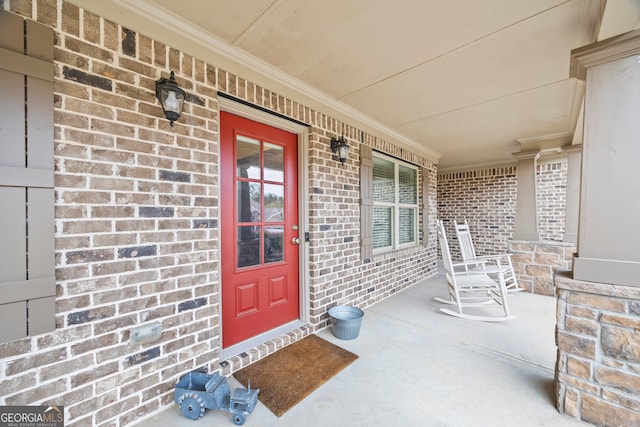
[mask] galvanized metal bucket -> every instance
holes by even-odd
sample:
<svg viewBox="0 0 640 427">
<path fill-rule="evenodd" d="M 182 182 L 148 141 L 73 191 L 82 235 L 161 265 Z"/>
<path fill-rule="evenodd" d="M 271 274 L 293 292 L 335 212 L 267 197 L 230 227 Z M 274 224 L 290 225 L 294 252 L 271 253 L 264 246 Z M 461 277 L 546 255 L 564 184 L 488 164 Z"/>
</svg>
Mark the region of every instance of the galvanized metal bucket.
<svg viewBox="0 0 640 427">
<path fill-rule="evenodd" d="M 359 335 L 362 320 L 364 313 L 362 310 L 355 307 L 345 306 L 336 306 L 329 309 L 328 313 L 330 318 L 330 325 L 332 333 L 339 339 L 348 340 L 356 339 Z"/>
</svg>

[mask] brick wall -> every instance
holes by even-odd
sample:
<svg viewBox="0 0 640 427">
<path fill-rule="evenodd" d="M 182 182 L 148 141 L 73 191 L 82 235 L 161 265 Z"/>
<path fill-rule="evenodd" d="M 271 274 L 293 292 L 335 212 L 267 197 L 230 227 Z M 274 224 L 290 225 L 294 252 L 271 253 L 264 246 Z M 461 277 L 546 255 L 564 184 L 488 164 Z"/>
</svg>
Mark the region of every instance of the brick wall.
<svg viewBox="0 0 640 427">
<path fill-rule="evenodd" d="M 555 279 L 558 295 L 556 344 L 558 348 L 558 359 L 556 367 L 555 388 L 559 412 L 599 426 L 640 426 L 640 344 L 638 337 L 640 306 L 640 291 L 637 287 L 619 286 L 572 280 L 570 272 L 557 272 Z"/>
<path fill-rule="evenodd" d="M 359 204 L 360 200 L 359 171 L 357 167 L 347 168 L 342 166 L 332 158 L 326 146 L 337 129 L 312 136 L 310 151 L 311 174 L 310 179 L 310 267 L 311 311 L 312 323 L 327 321 L 326 311 L 333 305 L 351 304 L 361 307 L 366 307 L 412 284 L 435 271 L 435 241 L 425 248 L 423 246 L 374 256 L 370 263 L 360 258 L 359 230 L 360 224 Z M 357 140 L 375 149 L 429 169 L 432 198 L 429 202 L 432 216 L 426 220 L 429 228 L 435 231 L 436 193 L 435 167 L 428 162 L 380 139 L 349 127 L 344 133 L 350 145 L 357 148 L 349 153 L 350 162 L 356 163 L 359 156 Z M 420 211 L 418 229 L 422 230 L 425 219 Z"/>
<path fill-rule="evenodd" d="M 229 373 L 327 325 L 327 308 L 337 304 L 350 304 L 365 308 L 433 273 L 435 268 L 435 239 L 413 248 L 377 256 L 365 263 L 359 256 L 359 148 L 362 143 L 425 168 L 431 185 L 428 219 L 420 213 L 419 223 L 435 234 L 436 204 L 436 169 L 432 162 L 324 114 L 135 32 L 60 0 L 31 2 L 18 0 L 7 3 L 11 11 L 54 28 L 56 35 L 55 58 L 55 95 L 56 279 L 56 332 L 0 344 L 0 404 L 64 404 L 67 425 L 126 425 L 172 403 L 173 385 L 182 374 L 194 369 Z M 308 325 L 226 361 L 220 360 L 220 298 L 218 216 L 218 90 L 310 125 L 308 148 L 309 246 Z M 189 96 L 181 119 L 171 129 L 154 97 L 155 81 L 172 70 Z M 152 344 L 134 345 L 128 339 L 133 328 L 153 321 L 162 324 L 162 337 Z M 343 132 L 352 148 L 345 166 L 333 158 L 328 146 L 331 137 Z"/>
<path fill-rule="evenodd" d="M 455 237 L 455 231 L 453 227 L 453 220 L 462 221 L 466 218 L 469 223 L 478 255 L 507 252 L 507 243 L 512 237 L 515 224 L 515 215 L 517 184 L 517 167 L 513 166 L 502 167 L 460 172 L 446 172 L 438 175 L 438 200 L 439 218 L 444 219 L 448 237 L 451 242 L 453 257 L 459 256 L 459 251 Z M 562 241 L 565 223 L 567 172 L 566 158 L 553 161 L 539 164 L 536 170 L 538 218 L 538 230 L 541 241 Z"/>
<path fill-rule="evenodd" d="M 461 259 L 453 224 L 454 220 L 461 222 L 466 219 L 469 223 L 477 255 L 484 255 L 507 252 L 508 248 L 508 241 L 512 238 L 515 222 L 517 171 L 515 165 L 495 168 L 461 172 L 452 172 L 439 174 L 437 191 L 438 197 L 438 217 L 444 221 L 453 259 Z"/>
<path fill-rule="evenodd" d="M 567 175 L 567 163 L 566 159 L 560 159 L 550 163 L 546 162 L 538 165 L 536 175 L 537 184 L 538 229 L 540 240 L 547 241 L 562 241 L 565 226 Z"/>
<path fill-rule="evenodd" d="M 461 172 L 447 172 L 438 174 L 438 217 L 444 220 L 453 258 L 461 259 L 453 223 L 454 220 L 461 222 L 467 218 L 477 254 L 482 255 L 510 252 L 519 284 L 529 292 L 546 295 L 554 295 L 553 272 L 555 268 L 571 269 L 575 245 L 562 243 L 565 221 L 567 165 L 565 158 L 538 164 L 536 174 L 537 188 L 538 222 L 540 241 L 530 242 L 512 240 L 515 223 L 517 188 L 517 166 L 509 166 Z"/>
</svg>

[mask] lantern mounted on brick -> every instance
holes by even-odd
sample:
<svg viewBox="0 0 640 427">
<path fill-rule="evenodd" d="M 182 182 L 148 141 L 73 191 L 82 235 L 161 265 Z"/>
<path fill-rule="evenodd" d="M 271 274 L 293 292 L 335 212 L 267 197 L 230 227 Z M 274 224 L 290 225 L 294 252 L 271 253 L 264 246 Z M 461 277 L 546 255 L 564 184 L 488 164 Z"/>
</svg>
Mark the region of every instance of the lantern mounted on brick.
<svg viewBox="0 0 640 427">
<path fill-rule="evenodd" d="M 156 97 L 160 102 L 165 116 L 170 122 L 170 126 L 173 127 L 176 120 L 180 117 L 186 95 L 185 91 L 181 89 L 175 79 L 174 71 L 171 71 L 169 79 L 163 78 L 156 81 Z"/>
<path fill-rule="evenodd" d="M 349 147 L 343 135 L 339 138 L 331 138 L 331 151 L 335 154 L 337 153 L 339 161 L 344 164 L 347 158 Z"/>
</svg>

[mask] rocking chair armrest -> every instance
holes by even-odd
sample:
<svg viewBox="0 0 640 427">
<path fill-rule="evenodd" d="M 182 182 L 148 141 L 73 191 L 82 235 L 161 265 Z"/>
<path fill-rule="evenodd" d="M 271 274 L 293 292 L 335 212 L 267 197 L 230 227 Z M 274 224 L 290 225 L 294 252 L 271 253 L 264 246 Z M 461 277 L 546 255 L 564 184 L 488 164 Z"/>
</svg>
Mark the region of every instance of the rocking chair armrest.
<svg viewBox="0 0 640 427">
<path fill-rule="evenodd" d="M 511 254 L 507 253 L 502 253 L 504 254 L 495 254 L 479 256 L 476 257 L 476 260 L 488 260 L 506 258 L 510 258 Z"/>
<path fill-rule="evenodd" d="M 454 268 L 453 273 L 455 275 L 463 275 L 467 276 L 476 275 L 499 274 L 507 274 L 510 270 L 508 266 L 500 266 L 494 265 L 484 266 L 480 269 L 474 269 L 468 268 L 468 264 L 464 263 L 460 264 L 454 264 L 453 267 Z M 456 270 L 456 266 L 459 268 Z M 463 267 L 465 269 L 459 269 Z"/>
<path fill-rule="evenodd" d="M 461 266 L 467 267 L 469 266 L 484 265 L 487 261 L 474 259 L 475 260 L 461 261 L 457 261 L 452 263 L 453 268 L 454 267 Z"/>
<path fill-rule="evenodd" d="M 490 280 L 496 282 L 497 278 L 492 278 L 491 276 L 504 274 L 504 271 L 501 269 L 492 269 L 488 271 L 484 270 L 474 270 L 456 271 L 453 275 L 459 279 L 459 280 L 463 278 L 468 278 L 472 279 L 475 277 L 480 279 L 484 281 Z"/>
<path fill-rule="evenodd" d="M 484 269 L 480 271 L 483 273 L 488 274 L 495 274 L 500 273 L 505 274 L 509 272 L 510 268 L 507 266 L 500 266 L 502 267 L 494 266 L 489 266 Z"/>
</svg>

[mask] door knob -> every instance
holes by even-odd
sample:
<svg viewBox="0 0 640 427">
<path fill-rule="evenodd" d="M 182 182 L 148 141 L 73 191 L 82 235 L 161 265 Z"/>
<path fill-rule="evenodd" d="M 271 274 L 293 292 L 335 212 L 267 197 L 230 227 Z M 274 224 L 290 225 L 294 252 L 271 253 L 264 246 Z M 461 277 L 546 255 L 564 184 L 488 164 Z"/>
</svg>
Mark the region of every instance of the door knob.
<svg viewBox="0 0 640 427">
<path fill-rule="evenodd" d="M 292 243 L 296 245 L 299 245 L 300 243 L 300 239 L 297 237 L 295 237 L 292 239 Z"/>
</svg>

